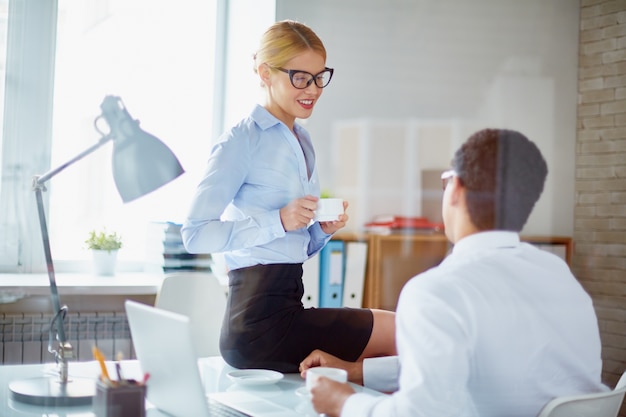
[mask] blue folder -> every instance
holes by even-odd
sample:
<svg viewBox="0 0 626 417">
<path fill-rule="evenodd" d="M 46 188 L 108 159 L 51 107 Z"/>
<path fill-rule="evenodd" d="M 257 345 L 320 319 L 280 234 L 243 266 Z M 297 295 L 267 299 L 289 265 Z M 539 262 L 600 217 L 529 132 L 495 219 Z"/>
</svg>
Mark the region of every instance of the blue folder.
<svg viewBox="0 0 626 417">
<path fill-rule="evenodd" d="M 341 307 L 343 302 L 343 289 L 345 270 L 345 246 L 343 241 L 335 240 L 330 240 L 320 252 L 320 282 L 319 307 Z"/>
</svg>

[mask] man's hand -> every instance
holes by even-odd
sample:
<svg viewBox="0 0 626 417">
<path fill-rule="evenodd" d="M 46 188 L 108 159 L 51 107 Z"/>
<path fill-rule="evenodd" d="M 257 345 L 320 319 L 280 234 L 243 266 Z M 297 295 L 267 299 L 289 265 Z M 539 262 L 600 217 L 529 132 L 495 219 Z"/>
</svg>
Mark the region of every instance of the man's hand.
<svg viewBox="0 0 626 417">
<path fill-rule="evenodd" d="M 350 395 L 355 393 L 354 389 L 349 384 L 337 382 L 326 377 L 319 377 L 311 389 L 311 399 L 313 407 L 318 413 L 322 413 L 329 417 L 339 417 L 344 404 Z"/>
<path fill-rule="evenodd" d="M 299 369 L 302 377 L 305 379 L 306 371 L 311 368 L 320 366 L 344 369 L 347 371 L 349 381 L 363 386 L 363 367 L 362 362 L 350 362 L 342 360 L 332 355 L 320 350 L 313 350 L 300 364 Z"/>
<path fill-rule="evenodd" d="M 291 231 L 307 227 L 310 221 L 314 218 L 315 214 L 314 210 L 316 210 L 318 198 L 310 195 L 304 197 L 295 199 L 290 202 L 284 207 L 280 209 L 280 218 L 285 231 Z"/>
</svg>

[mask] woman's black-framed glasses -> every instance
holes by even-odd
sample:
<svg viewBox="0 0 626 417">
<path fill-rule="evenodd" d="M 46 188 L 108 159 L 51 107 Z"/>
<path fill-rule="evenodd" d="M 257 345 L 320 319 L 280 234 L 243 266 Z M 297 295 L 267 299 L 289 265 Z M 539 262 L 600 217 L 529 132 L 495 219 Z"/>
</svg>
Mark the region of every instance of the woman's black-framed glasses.
<svg viewBox="0 0 626 417">
<path fill-rule="evenodd" d="M 291 69 L 286 69 L 279 67 L 271 67 L 288 74 L 292 85 L 297 89 L 304 89 L 310 86 L 314 81 L 317 88 L 323 88 L 328 85 L 335 69 L 326 67 L 324 70 L 316 74 L 312 74 L 306 71 Z"/>
</svg>

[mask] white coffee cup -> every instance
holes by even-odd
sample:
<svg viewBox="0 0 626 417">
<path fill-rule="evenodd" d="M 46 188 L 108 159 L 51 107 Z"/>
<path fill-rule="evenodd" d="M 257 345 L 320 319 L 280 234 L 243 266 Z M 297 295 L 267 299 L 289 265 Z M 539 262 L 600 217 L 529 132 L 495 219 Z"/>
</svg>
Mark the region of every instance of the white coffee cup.
<svg viewBox="0 0 626 417">
<path fill-rule="evenodd" d="M 339 216 L 344 213 L 343 199 L 339 198 L 322 198 L 318 200 L 315 218 L 315 221 L 325 222 L 330 221 L 335 221 L 339 220 Z"/>
<path fill-rule="evenodd" d="M 319 377 L 323 376 L 339 382 L 346 383 L 347 381 L 347 371 L 343 369 L 338 368 L 326 367 L 315 367 L 307 370 L 306 373 L 306 387 L 309 392 Z"/>
</svg>

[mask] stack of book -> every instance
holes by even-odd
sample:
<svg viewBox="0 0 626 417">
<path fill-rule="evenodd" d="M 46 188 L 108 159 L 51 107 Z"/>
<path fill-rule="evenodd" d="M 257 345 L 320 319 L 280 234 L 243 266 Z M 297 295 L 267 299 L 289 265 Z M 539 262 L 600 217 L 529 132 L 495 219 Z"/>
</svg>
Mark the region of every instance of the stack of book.
<svg viewBox="0 0 626 417">
<path fill-rule="evenodd" d="M 153 271 L 173 272 L 184 271 L 211 271 L 212 258 L 210 254 L 191 254 L 185 248 L 182 240 L 181 231 L 182 225 L 172 222 L 151 222 L 147 235 L 147 241 L 146 270 Z"/>
<path fill-rule="evenodd" d="M 376 216 L 371 222 L 364 224 L 364 231 L 371 233 L 385 234 L 400 233 L 427 233 L 442 232 L 444 228 L 443 223 L 435 223 L 430 221 L 425 217 L 414 217 L 392 216 L 382 215 L 380 216 Z"/>
</svg>

